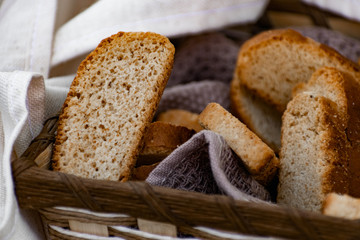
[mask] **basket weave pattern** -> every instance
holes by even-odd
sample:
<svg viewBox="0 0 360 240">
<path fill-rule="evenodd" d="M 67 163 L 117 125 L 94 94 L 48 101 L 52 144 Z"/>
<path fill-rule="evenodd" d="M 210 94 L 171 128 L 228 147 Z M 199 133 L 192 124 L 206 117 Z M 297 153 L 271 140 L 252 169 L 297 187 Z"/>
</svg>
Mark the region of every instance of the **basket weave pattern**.
<svg viewBox="0 0 360 240">
<path fill-rule="evenodd" d="M 50 229 L 48 234 L 55 234 L 49 225 L 55 225 L 67 228 L 69 218 L 85 222 L 92 222 L 104 224 L 111 226 L 115 225 L 128 226 L 133 224 L 136 218 L 140 218 L 171 223 L 179 227 L 179 229 L 195 236 L 202 235 L 194 226 L 202 226 L 259 236 L 275 236 L 296 239 L 360 239 L 360 222 L 340 219 L 274 205 L 272 206 L 235 200 L 221 195 L 208 195 L 153 186 L 142 182 L 135 182 L 131 181 L 123 183 L 110 181 L 83 179 L 75 176 L 40 168 L 35 165 L 34 159 L 54 142 L 54 135 L 56 130 L 57 118 L 51 118 L 45 124 L 43 130 L 38 137 L 34 139 L 27 151 L 12 163 L 17 196 L 21 208 L 38 210 L 42 215 L 46 230 Z M 75 213 L 71 214 L 55 208 L 57 206 L 72 207 L 92 210 L 96 212 L 126 214 L 133 217 L 107 220 L 109 219 L 99 217 L 90 217 L 85 214 Z M 55 237 L 62 239 L 61 235 Z M 116 236 L 116 232 L 110 232 Z"/>
<path fill-rule="evenodd" d="M 272 236 L 295 239 L 360 239 L 360 221 L 353 221 L 335 218 L 276 205 L 271 205 L 235 200 L 229 197 L 218 195 L 207 195 L 194 192 L 188 192 L 167 188 L 152 186 L 143 182 L 135 182 L 131 181 L 123 183 L 110 181 L 83 179 L 75 176 L 40 168 L 33 161 L 54 143 L 58 118 L 54 117 L 47 120 L 42 131 L 22 156 L 12 162 L 13 174 L 18 202 L 21 208 L 38 210 L 43 221 L 45 231 L 49 239 L 80 239 L 61 234 L 50 226 L 55 226 L 67 229 L 71 220 L 87 223 L 95 223 L 108 226 L 109 235 L 122 237 L 128 239 L 143 239 L 142 237 L 132 234 L 118 231 L 110 226 L 120 226 L 131 227 L 135 226 L 137 218 L 147 219 L 162 222 L 166 222 L 176 225 L 179 232 L 206 239 L 222 239 L 216 236 L 198 230 L 195 226 L 202 226 L 239 233 L 260 236 Z M 303 5 L 296 7 L 284 1 L 271 1 L 270 10 L 291 11 L 297 10 L 304 14 L 310 14 L 315 24 L 329 27 L 326 18 L 313 8 L 309 8 L 305 13 Z M 68 211 L 58 206 L 85 209 L 96 212 L 118 214 L 126 214 L 127 216 L 104 217 L 99 215 Z M 260 31 L 273 26 L 269 25 L 266 17 L 261 19 L 260 24 L 256 26 L 255 31 Z"/>
</svg>

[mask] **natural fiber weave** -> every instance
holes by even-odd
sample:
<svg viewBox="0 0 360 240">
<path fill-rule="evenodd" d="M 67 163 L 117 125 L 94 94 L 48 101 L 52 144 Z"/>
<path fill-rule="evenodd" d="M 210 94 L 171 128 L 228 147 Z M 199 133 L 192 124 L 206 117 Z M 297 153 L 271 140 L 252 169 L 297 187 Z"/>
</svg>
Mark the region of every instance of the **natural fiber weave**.
<svg viewBox="0 0 360 240">
<path fill-rule="evenodd" d="M 41 134 L 32 143 L 23 156 L 13 162 L 14 176 L 18 201 L 22 208 L 39 210 L 46 223 L 66 227 L 66 220 L 73 218 L 85 221 L 93 221 L 108 225 L 124 224 L 123 219 L 115 222 L 108 222 L 104 219 L 89 219 L 77 214 L 70 216 L 60 210 L 48 209 L 57 206 L 81 208 L 102 212 L 126 214 L 135 218 L 141 218 L 170 223 L 186 229 L 190 229 L 195 226 L 205 226 L 213 228 L 260 236 L 276 236 L 297 239 L 360 239 L 360 222 L 340 219 L 274 205 L 271 206 L 243 201 L 236 201 L 229 197 L 218 195 L 208 195 L 192 192 L 188 192 L 149 185 L 144 182 L 119 182 L 84 179 L 39 168 L 32 162 L 48 145 L 53 143 L 57 120 L 53 118 L 47 121 Z M 132 217 L 127 224 L 133 223 Z M 59 236 L 59 239 L 69 239 Z"/>
<path fill-rule="evenodd" d="M 297 210 L 277 205 L 270 205 L 237 200 L 221 195 L 209 195 L 148 185 L 144 182 L 127 182 L 123 183 L 107 181 L 84 179 L 37 167 L 34 161 L 39 155 L 46 152 L 52 146 L 57 126 L 57 117 L 48 120 L 45 124 L 42 132 L 31 144 L 21 157 L 12 162 L 14 180 L 18 202 L 21 208 L 28 209 L 35 209 L 40 213 L 48 239 L 82 239 L 69 236 L 58 231 L 57 228 L 69 229 L 69 220 L 74 220 L 86 223 L 95 223 L 108 226 L 109 235 L 121 237 L 127 239 L 145 239 L 136 233 L 136 219 L 140 218 L 172 223 L 177 226 L 178 232 L 205 239 L 224 239 L 201 231 L 195 227 L 200 226 L 259 236 L 273 236 L 294 239 L 360 239 L 360 222 L 325 216 L 320 214 Z M 329 24 L 326 18 L 329 14 L 324 14 L 315 8 L 306 6 L 297 1 L 281 0 L 270 1 L 268 10 L 301 14 L 310 16 L 315 25 L 329 28 Z M 244 26 L 251 34 L 274 27 L 269 20 L 266 13 L 263 18 L 254 26 Z M 103 213 L 126 214 L 126 216 L 116 216 L 108 217 L 69 210 L 58 206 L 86 209 Z M 121 231 L 113 226 L 127 227 L 133 231 Z M 234 33 L 229 31 L 225 33 L 230 36 Z"/>
</svg>

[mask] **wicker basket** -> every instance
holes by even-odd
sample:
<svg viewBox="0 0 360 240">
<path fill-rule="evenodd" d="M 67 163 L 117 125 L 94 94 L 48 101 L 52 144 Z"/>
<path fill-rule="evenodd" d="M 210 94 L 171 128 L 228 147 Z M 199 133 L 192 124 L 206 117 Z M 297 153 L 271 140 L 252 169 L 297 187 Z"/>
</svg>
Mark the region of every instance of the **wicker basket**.
<svg viewBox="0 0 360 240">
<path fill-rule="evenodd" d="M 120 237 L 128 239 L 161 239 L 161 232 L 157 235 L 151 234 L 145 235 L 138 230 L 138 222 L 146 219 L 158 222 L 167 223 L 164 228 L 176 227 L 178 233 L 184 238 L 223 239 L 237 239 L 222 232 L 210 231 L 215 229 L 254 236 L 270 236 L 294 239 L 360 239 L 360 222 L 341 219 L 274 205 L 266 205 L 235 200 L 221 195 L 207 195 L 147 185 L 145 182 L 135 182 L 131 181 L 123 183 L 118 182 L 84 179 L 58 172 L 51 171 L 46 167 L 38 167 L 39 160 L 49 160 L 57 126 L 57 116 L 47 120 L 42 131 L 38 137 L 34 139 L 29 147 L 21 157 L 12 162 L 13 173 L 17 197 L 20 207 L 26 209 L 35 209 L 40 213 L 43 223 L 44 229 L 48 239 L 88 239 L 89 235 L 80 234 L 76 236 L 69 237 L 66 233 L 71 226 L 85 226 L 89 229 L 103 229 L 102 234 L 109 237 Z M 301 4 L 296 9 L 302 14 L 310 15 L 316 25 L 329 26 L 322 13 L 315 9 Z M 240 26 L 255 32 L 273 27 L 266 14 L 256 25 L 248 26 Z M 267 12 L 274 11 L 286 11 L 293 9 L 294 5 L 286 5 L 287 1 L 272 1 Z M 297 0 L 290 2 L 299 4 Z"/>
</svg>

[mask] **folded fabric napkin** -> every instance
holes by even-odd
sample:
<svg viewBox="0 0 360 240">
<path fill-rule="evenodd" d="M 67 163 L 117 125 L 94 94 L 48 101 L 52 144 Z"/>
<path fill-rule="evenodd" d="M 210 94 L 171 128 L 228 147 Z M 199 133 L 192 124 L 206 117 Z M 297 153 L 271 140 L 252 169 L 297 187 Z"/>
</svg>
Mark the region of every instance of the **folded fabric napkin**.
<svg viewBox="0 0 360 240">
<path fill-rule="evenodd" d="M 250 200 L 259 199 L 268 201 L 270 197 L 269 192 L 249 175 L 244 168 L 240 160 L 229 148 L 224 140 L 216 134 L 210 131 L 201 131 L 161 162 L 149 176 L 147 180 L 151 184 L 186 190 L 215 194 L 220 193 L 226 194 L 237 199 Z M 180 46 L 175 58 L 173 73 L 169 81 L 170 86 L 165 90 L 158 109 L 158 113 L 171 109 L 179 108 L 194 112 L 199 113 L 211 102 L 217 102 L 226 109 L 230 109 L 229 92 L 229 86 L 235 66 L 240 43 L 244 42 L 243 34 L 241 39 L 229 39 L 224 34 L 214 33 L 187 38 Z M 337 50 L 345 56 L 355 61 L 360 57 L 360 42 L 337 32 L 322 28 L 314 27 L 294 27 L 294 29 L 305 35 L 330 46 Z M 203 81 L 201 79 L 213 79 Z"/>
<path fill-rule="evenodd" d="M 184 190 L 193 191 L 209 194 L 216 194 L 223 193 L 234 198 L 249 201 L 258 201 L 262 200 L 266 201 L 270 201 L 270 194 L 265 188 L 251 177 L 245 169 L 241 161 L 229 147 L 221 136 L 209 130 L 203 130 L 195 135 L 189 140 L 178 148 L 158 165 L 151 173 L 146 180 L 150 184 Z"/>
<path fill-rule="evenodd" d="M 195 113 L 199 113 L 206 107 L 208 103 L 212 102 L 216 102 L 223 106 L 225 109 L 229 109 L 230 105 L 229 92 L 229 85 L 217 80 L 203 80 L 205 81 L 194 82 L 182 85 L 175 86 L 170 88 L 166 88 L 160 101 L 157 112 L 160 113 L 172 109 L 183 109 Z"/>
<path fill-rule="evenodd" d="M 0 30 L 2 34 L 0 47 L 1 59 L 0 69 L 1 73 L 0 90 L 2 91 L 0 109 L 1 114 L 0 129 L 0 178 L 4 181 L 0 181 L 0 238 L 15 239 L 37 239 L 40 227 L 33 224 L 35 219 L 29 217 L 17 207 L 11 175 L 10 163 L 14 148 L 19 156 L 42 126 L 43 119 L 58 111 L 69 88 L 57 83 L 62 80 L 68 81 L 72 76 L 56 79 L 46 79 L 52 67 L 87 53 L 96 47 L 100 40 L 118 31 L 155 31 L 170 37 L 184 37 L 185 41 L 178 46 L 172 75 L 159 107 L 159 112 L 171 108 L 181 108 L 199 112 L 211 101 L 217 101 L 225 108 L 229 109 L 228 84 L 231 80 L 239 46 L 246 38 L 246 34 L 231 34 L 232 40 L 220 33 L 195 36 L 190 35 L 222 28 L 230 25 L 257 21 L 269 0 L 190 1 L 186 0 L 149 2 L 144 0 L 128 1 L 105 0 L 96 2 L 89 8 L 70 20 L 57 30 L 54 26 L 57 8 L 65 2 L 54 0 L 38 0 L 34 1 L 18 0 L 3 0 L 0 6 Z M 225 149 L 225 156 L 231 156 L 230 159 L 236 158 L 217 135 L 205 133 L 194 136 L 193 141 L 200 142 L 206 146 L 197 158 L 199 163 L 206 158 L 204 173 L 212 176 L 202 177 L 209 180 L 203 186 L 212 191 L 224 193 L 236 197 L 249 193 L 247 189 L 251 189 L 247 176 L 243 174 L 241 164 L 236 175 L 243 178 L 229 178 L 223 163 L 227 162 L 213 154 L 212 149 Z M 346 56 L 355 61 L 359 58 L 359 42 L 342 34 L 328 30 L 314 28 L 301 31 L 319 41 L 330 45 Z M 43 97 L 46 92 L 45 111 L 43 104 L 32 105 L 33 101 Z M 257 190 L 248 196 L 267 197 Z M 342 1 L 341 7 L 350 2 L 356 5 L 360 1 Z M 232 164 L 241 162 L 231 160 Z M 215 169 L 220 169 L 220 173 L 216 173 Z M 225 179 L 219 179 L 222 173 Z M 352 12 L 358 8 L 351 8 Z M 45 81 L 45 90 L 42 88 Z"/>
<path fill-rule="evenodd" d="M 227 83 L 231 81 L 239 49 L 239 45 L 221 33 L 210 33 L 191 37 L 185 40 L 180 46 L 176 53 L 176 55 L 172 74 L 167 86 L 172 86 L 197 81 L 209 79 L 215 79 Z M 240 38 L 244 40 L 248 37 L 246 34 Z"/>
</svg>

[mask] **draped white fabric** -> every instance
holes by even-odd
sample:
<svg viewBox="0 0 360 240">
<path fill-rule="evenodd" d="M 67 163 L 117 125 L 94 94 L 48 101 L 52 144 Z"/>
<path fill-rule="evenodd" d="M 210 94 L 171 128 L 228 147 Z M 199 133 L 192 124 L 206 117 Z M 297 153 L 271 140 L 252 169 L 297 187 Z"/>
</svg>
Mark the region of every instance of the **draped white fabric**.
<svg viewBox="0 0 360 240">
<path fill-rule="evenodd" d="M 0 4 L 0 140 L 0 239 L 43 239 L 40 222 L 36 213 L 19 209 L 16 200 L 11 171 L 11 161 L 12 157 L 21 155 L 31 141 L 41 130 L 44 119 L 54 114 L 60 110 L 74 75 L 75 71 L 68 75 L 49 78 L 52 66 L 56 66 L 61 63 L 68 62 L 79 56 L 86 54 L 96 47 L 100 40 L 119 31 L 154 31 L 170 37 L 190 34 L 223 27 L 229 25 L 255 21 L 261 14 L 268 0 L 227 0 L 223 1 L 209 0 L 192 1 L 188 0 L 162 0 L 156 1 L 136 0 L 132 1 L 122 0 L 105 0 L 101 1 L 89 0 L 74 1 L 68 0 L 2 0 Z"/>
<path fill-rule="evenodd" d="M 333 12 L 340 15 L 345 17 L 356 21 L 360 21 L 360 16 L 359 12 L 360 8 L 360 0 L 344 0 L 340 1 L 336 0 L 302 0 L 305 2 L 319 7 L 331 12 Z"/>
<path fill-rule="evenodd" d="M 52 69 L 56 68 L 90 52 L 104 38 L 119 31 L 154 31 L 170 37 L 183 36 L 221 28 L 232 25 L 253 22 L 260 17 L 269 0 L 197 0 L 159 0 L 155 1 L 141 0 L 103 0 L 99 1 L 91 0 L 81 0 L 77 1 L 67 0 L 1 0 L 0 5 L 0 139 L 0 239 L 43 239 L 40 222 L 36 213 L 19 209 L 16 199 L 11 171 L 11 159 L 22 154 L 30 142 L 40 132 L 44 120 L 60 110 L 76 70 L 70 71 L 70 75 L 58 73 L 57 77 L 49 78 Z"/>
</svg>

